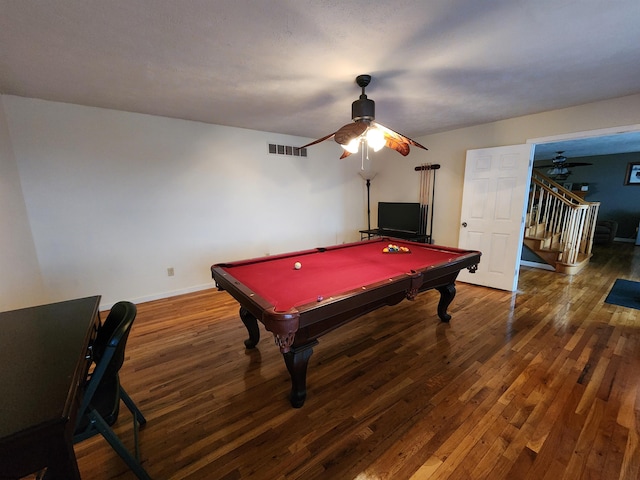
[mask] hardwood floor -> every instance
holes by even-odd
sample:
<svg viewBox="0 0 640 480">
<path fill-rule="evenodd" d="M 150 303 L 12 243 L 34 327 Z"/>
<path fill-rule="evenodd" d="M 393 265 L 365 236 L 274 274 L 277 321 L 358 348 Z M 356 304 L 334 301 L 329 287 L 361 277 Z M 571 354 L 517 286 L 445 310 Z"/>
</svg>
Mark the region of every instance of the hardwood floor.
<svg viewBox="0 0 640 480">
<path fill-rule="evenodd" d="M 309 363 L 308 398 L 302 409 L 292 409 L 288 403 L 289 379 L 282 357 L 267 331 L 256 350 L 244 350 L 245 329 L 238 317 L 238 305 L 227 293 L 212 290 L 141 304 L 129 341 L 121 381 L 149 421 L 140 436 L 143 464 L 154 479 L 548 479 L 640 479 L 640 311 L 603 303 L 616 277 L 640 281 L 640 247 L 618 243 L 612 247 L 598 247 L 590 265 L 578 275 L 570 276 L 528 268 L 521 269 L 519 291 L 515 294 L 459 283 L 450 324 L 441 323 L 436 316 L 437 292 L 424 292 L 413 302 L 406 301 L 367 315 L 321 338 Z M 101 436 L 75 446 L 83 479 L 135 479 Z M 128 445 L 133 443 L 129 412 L 123 408 L 116 429 Z"/>
</svg>

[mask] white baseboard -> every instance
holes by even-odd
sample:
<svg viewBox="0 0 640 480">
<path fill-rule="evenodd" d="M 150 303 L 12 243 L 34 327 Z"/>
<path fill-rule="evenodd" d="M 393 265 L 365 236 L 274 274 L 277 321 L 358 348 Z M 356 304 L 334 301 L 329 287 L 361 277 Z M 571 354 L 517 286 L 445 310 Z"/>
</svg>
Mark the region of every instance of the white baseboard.
<svg viewBox="0 0 640 480">
<path fill-rule="evenodd" d="M 636 240 L 632 238 L 627 238 L 615 237 L 614 240 L 616 242 L 631 243 L 635 243 Z"/>
<path fill-rule="evenodd" d="M 150 295 L 140 297 L 128 300 L 135 304 L 138 304 L 147 302 L 171 297 L 204 290 L 208 289 L 215 288 L 215 283 L 208 283 L 206 284 L 198 285 L 176 290 Z M 109 310 L 116 302 L 111 303 L 101 303 L 100 307 L 100 311 Z"/>
</svg>

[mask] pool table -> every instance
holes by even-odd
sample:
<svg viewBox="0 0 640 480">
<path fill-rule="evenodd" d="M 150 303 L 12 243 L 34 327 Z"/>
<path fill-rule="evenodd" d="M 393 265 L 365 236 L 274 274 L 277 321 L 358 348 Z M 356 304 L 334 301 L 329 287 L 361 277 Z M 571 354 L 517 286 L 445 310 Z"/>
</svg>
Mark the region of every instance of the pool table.
<svg viewBox="0 0 640 480">
<path fill-rule="evenodd" d="M 356 318 L 386 305 L 394 305 L 405 299 L 413 300 L 418 293 L 430 289 L 437 289 L 441 295 L 436 313 L 443 322 L 451 320 L 447 310 L 455 295 L 455 280 L 460 270 L 467 268 L 474 273 L 480 260 L 480 252 L 387 238 L 376 239 L 227 263 L 217 263 L 210 268 L 218 290 L 225 290 L 239 302 L 241 318 L 250 336 L 245 342 L 246 348 L 255 348 L 260 338 L 258 320 L 272 333 L 281 352 L 290 375 L 292 385 L 290 400 L 293 407 L 300 408 L 306 399 L 306 377 L 308 362 L 319 337 Z M 384 252 L 391 243 L 399 251 Z"/>
</svg>

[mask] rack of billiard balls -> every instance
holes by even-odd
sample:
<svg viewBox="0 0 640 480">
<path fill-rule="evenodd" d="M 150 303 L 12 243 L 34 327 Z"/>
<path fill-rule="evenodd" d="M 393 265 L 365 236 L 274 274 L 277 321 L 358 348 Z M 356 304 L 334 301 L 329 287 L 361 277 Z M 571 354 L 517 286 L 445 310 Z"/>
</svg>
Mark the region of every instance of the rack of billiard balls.
<svg viewBox="0 0 640 480">
<path fill-rule="evenodd" d="M 382 249 L 383 253 L 411 253 L 410 249 L 407 247 L 402 246 L 398 246 L 394 244 L 388 244 L 387 246 Z"/>
</svg>

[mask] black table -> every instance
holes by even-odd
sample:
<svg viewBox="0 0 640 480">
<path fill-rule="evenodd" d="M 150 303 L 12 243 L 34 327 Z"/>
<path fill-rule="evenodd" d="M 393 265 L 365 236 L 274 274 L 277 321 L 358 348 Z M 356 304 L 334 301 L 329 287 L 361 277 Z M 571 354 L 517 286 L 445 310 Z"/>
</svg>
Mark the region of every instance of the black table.
<svg viewBox="0 0 640 480">
<path fill-rule="evenodd" d="M 100 296 L 90 297 L 0 313 L 0 450 L 0 477 L 17 477 L 24 476 L 47 467 L 48 478 L 71 480 L 80 478 L 73 446 L 73 434 L 77 412 L 80 402 L 78 388 L 86 379 L 90 361 L 88 357 L 89 346 L 94 337 L 100 322 L 98 311 Z"/>
</svg>

